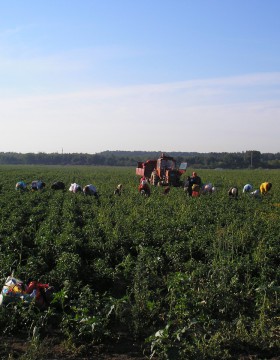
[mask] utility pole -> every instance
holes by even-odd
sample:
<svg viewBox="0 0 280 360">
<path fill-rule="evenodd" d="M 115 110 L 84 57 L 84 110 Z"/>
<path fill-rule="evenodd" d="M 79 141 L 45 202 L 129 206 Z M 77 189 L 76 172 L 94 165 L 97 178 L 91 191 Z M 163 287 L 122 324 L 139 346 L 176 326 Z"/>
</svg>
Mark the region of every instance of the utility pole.
<svg viewBox="0 0 280 360">
<path fill-rule="evenodd" d="M 252 169 L 253 167 L 253 150 L 247 150 L 246 153 L 246 162 L 248 161 L 250 162 L 248 167 Z"/>
</svg>

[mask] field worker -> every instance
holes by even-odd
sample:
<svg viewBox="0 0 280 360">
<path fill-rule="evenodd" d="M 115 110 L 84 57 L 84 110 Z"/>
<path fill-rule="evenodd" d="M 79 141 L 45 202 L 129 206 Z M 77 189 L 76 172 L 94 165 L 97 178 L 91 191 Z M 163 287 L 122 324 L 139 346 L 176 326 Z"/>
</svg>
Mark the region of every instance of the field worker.
<svg viewBox="0 0 280 360">
<path fill-rule="evenodd" d="M 69 188 L 69 191 L 75 193 L 81 192 L 82 191 L 82 187 L 78 184 L 76 183 L 72 183 Z"/>
<path fill-rule="evenodd" d="M 114 195 L 119 195 L 120 196 L 122 192 L 123 186 L 122 184 L 118 184 L 115 190 L 114 191 Z"/>
<path fill-rule="evenodd" d="M 250 192 L 250 195 L 256 198 L 260 198 L 260 191 L 258 188 L 257 190 L 253 190 L 255 191 Z"/>
<path fill-rule="evenodd" d="M 42 309 L 46 309 L 49 305 L 51 301 L 52 297 L 53 288 L 48 284 L 44 284 L 36 281 L 31 281 L 31 279 L 27 280 L 27 285 L 25 291 L 25 293 L 30 295 L 35 298 L 35 302 L 38 307 Z"/>
<path fill-rule="evenodd" d="M 139 183 L 138 189 L 139 193 L 148 197 L 149 195 L 150 197 L 150 189 L 147 179 L 144 177 L 143 176 L 140 180 L 140 185 Z"/>
<path fill-rule="evenodd" d="M 234 198 L 237 199 L 238 197 L 238 188 L 236 187 L 232 187 L 228 190 L 228 194 L 230 198 Z"/>
<path fill-rule="evenodd" d="M 201 179 L 197 174 L 196 172 L 193 172 L 191 178 L 191 184 L 193 185 L 195 184 L 200 186 L 201 188 L 202 183 Z"/>
<path fill-rule="evenodd" d="M 16 183 L 16 190 L 26 190 L 27 188 L 27 186 L 25 182 L 24 181 L 20 181 Z"/>
<path fill-rule="evenodd" d="M 148 184 L 148 181 L 146 177 L 144 175 L 142 178 L 141 176 L 140 183 L 140 184 L 145 185 L 143 184 Z"/>
<path fill-rule="evenodd" d="M 260 187 L 260 193 L 263 195 L 269 194 L 268 193 L 271 189 L 272 185 L 273 184 L 269 182 L 265 182 L 261 184 Z"/>
<path fill-rule="evenodd" d="M 43 181 L 39 180 L 34 180 L 36 181 L 32 181 L 31 186 L 31 190 L 33 191 L 42 190 L 46 185 Z"/>
<path fill-rule="evenodd" d="M 211 183 L 210 183 L 203 185 L 202 190 L 202 194 L 204 195 L 209 194 L 213 193 L 212 192 L 213 187 Z"/>
<path fill-rule="evenodd" d="M 190 176 L 187 176 L 187 177 L 184 183 L 184 189 L 185 193 L 189 196 L 192 196 L 192 185 Z"/>
<path fill-rule="evenodd" d="M 97 190 L 95 186 L 91 184 L 87 185 L 83 188 L 83 190 L 84 195 L 94 196 L 96 198 L 100 197 L 99 196 Z"/>
<path fill-rule="evenodd" d="M 200 195 L 200 186 L 197 184 L 193 184 L 192 187 L 192 197 L 199 197 Z"/>
<path fill-rule="evenodd" d="M 60 181 L 56 181 L 58 182 L 54 182 L 51 186 L 51 189 L 56 190 L 64 190 L 65 188 L 65 184 L 62 182 Z"/>
<path fill-rule="evenodd" d="M 243 193 L 248 193 L 253 191 L 253 186 L 251 184 L 248 184 L 244 185 L 243 189 Z"/>
<path fill-rule="evenodd" d="M 149 183 L 148 179 L 144 176 L 142 177 L 141 177 L 140 181 L 140 185 L 148 185 Z"/>
</svg>

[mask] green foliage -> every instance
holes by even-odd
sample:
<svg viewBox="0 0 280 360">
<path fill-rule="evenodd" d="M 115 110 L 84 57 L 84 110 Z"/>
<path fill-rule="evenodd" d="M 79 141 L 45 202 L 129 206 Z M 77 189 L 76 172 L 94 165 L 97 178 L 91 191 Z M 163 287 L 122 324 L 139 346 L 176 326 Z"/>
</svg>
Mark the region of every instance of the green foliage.
<svg viewBox="0 0 280 360">
<path fill-rule="evenodd" d="M 2 283 L 12 272 L 24 281 L 31 278 L 52 284 L 56 290 L 51 306 L 47 311 L 39 311 L 32 303 L 30 307 L 18 302 L 0 309 L 0 329 L 3 334 L 15 335 L 20 333 L 31 341 L 30 356 L 35 357 L 44 338 L 55 330 L 62 338 L 76 346 L 82 343 L 95 344 L 107 341 L 115 342 L 122 336 L 145 342 L 150 358 L 158 356 L 163 359 L 231 359 L 248 352 L 267 358 L 280 352 L 279 301 L 280 260 L 279 256 L 280 206 L 279 172 L 257 170 L 229 171 L 200 170 L 199 174 L 204 182 L 212 182 L 217 188 L 217 193 L 197 198 L 188 198 L 182 188 L 171 188 L 169 195 L 163 195 L 162 188 L 153 186 L 149 199 L 141 196 L 137 192 L 138 180 L 133 169 L 126 168 L 16 166 L 0 168 L 0 276 Z M 273 185 L 270 195 L 258 199 L 242 194 L 242 186 L 249 182 L 256 188 L 264 181 L 270 181 Z M 100 194 L 100 200 L 69 192 L 68 188 L 74 180 L 83 186 L 93 182 Z M 48 184 L 42 192 L 17 192 L 14 184 L 21 178 L 29 183 L 39 177 Z M 228 199 L 227 190 L 232 185 L 239 187 L 240 195 L 237 200 Z M 53 191 L 50 187 L 55 180 L 65 181 L 66 191 Z M 112 195 L 118 183 L 123 183 L 124 189 L 122 196 Z"/>
</svg>

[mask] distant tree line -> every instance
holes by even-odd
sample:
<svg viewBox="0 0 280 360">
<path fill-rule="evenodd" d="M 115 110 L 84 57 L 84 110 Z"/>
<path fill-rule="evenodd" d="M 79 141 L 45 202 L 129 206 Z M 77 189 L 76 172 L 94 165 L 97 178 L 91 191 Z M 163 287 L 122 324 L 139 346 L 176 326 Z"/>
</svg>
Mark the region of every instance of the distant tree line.
<svg viewBox="0 0 280 360">
<path fill-rule="evenodd" d="M 145 161 L 149 159 L 157 159 L 162 153 L 157 151 L 152 152 L 146 151 L 105 151 L 96 154 L 76 153 L 26 153 L 4 152 L 0 152 L 0 165 L 80 165 L 113 166 L 137 166 L 137 161 Z M 218 168 L 231 169 L 262 168 L 269 168 L 273 169 L 280 168 L 280 153 L 262 153 L 255 150 L 249 151 L 230 153 L 224 152 L 220 153 L 212 152 L 208 153 L 188 152 L 169 152 L 168 155 L 174 157 L 180 165 L 181 162 L 187 162 L 189 167 L 198 168 L 207 168 L 211 169 Z"/>
</svg>

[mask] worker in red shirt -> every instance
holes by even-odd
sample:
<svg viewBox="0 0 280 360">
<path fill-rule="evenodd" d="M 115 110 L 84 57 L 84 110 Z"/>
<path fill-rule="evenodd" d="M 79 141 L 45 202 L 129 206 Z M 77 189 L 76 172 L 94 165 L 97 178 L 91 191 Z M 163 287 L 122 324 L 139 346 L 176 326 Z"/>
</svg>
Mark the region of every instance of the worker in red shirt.
<svg viewBox="0 0 280 360">
<path fill-rule="evenodd" d="M 25 293 L 34 296 L 35 298 L 36 305 L 41 308 L 45 308 L 49 305 L 50 299 L 50 293 L 47 291 L 51 288 L 49 284 L 44 284 L 36 281 L 32 281 L 28 280 L 27 282 L 27 286 L 25 290 Z"/>
</svg>

